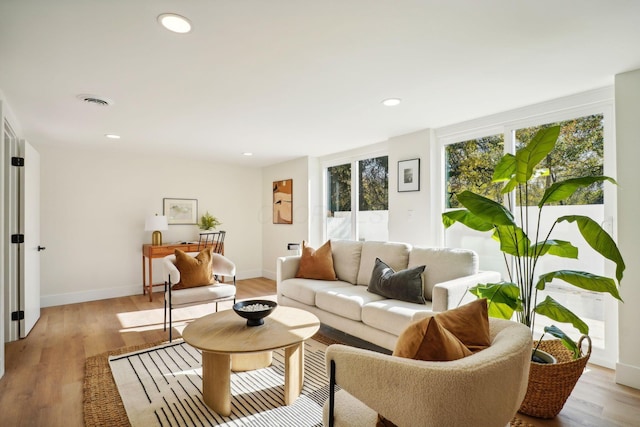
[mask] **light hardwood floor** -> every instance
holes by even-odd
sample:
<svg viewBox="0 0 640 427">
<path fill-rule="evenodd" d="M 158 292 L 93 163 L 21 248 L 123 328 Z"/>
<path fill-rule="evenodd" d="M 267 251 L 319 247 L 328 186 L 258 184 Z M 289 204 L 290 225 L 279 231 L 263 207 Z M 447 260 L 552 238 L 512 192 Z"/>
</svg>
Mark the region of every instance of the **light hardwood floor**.
<svg viewBox="0 0 640 427">
<path fill-rule="evenodd" d="M 160 293 L 152 302 L 140 295 L 76 304 L 45 308 L 39 321 L 26 339 L 6 344 L 6 372 L 0 383 L 0 426 L 83 426 L 82 393 L 85 358 L 124 346 L 158 342 L 168 339 L 163 329 L 163 301 Z M 640 426 L 640 391 L 615 384 L 612 371 L 589 365 L 560 415 L 552 420 L 541 420 L 520 416 L 532 424 L 542 426 Z M 245 299 L 258 297 L 275 298 L 275 282 L 267 279 L 251 279 L 238 282 L 238 299 Z M 202 316 L 212 310 L 211 304 L 173 311 L 178 319 L 177 329 L 181 331 L 185 321 Z M 230 303 L 222 303 L 220 309 L 230 308 Z"/>
</svg>

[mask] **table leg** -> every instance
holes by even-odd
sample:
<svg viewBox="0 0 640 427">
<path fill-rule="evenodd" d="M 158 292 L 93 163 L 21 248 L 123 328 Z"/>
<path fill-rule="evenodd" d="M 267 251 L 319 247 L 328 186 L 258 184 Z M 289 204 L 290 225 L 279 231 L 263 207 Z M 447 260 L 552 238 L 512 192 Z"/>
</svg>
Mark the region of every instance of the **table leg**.
<svg viewBox="0 0 640 427">
<path fill-rule="evenodd" d="M 153 271 L 152 258 L 148 258 L 149 281 L 148 285 L 149 301 L 152 302 L 153 287 L 153 283 L 152 272 Z"/>
<path fill-rule="evenodd" d="M 214 353 L 202 351 L 203 389 L 203 399 L 206 405 L 219 414 L 223 416 L 229 416 L 231 412 L 230 365 L 230 355 Z"/>
<path fill-rule="evenodd" d="M 146 270 L 145 257 L 143 254 L 142 259 L 142 281 L 143 295 L 146 295 Z"/>
<path fill-rule="evenodd" d="M 299 396 L 301 392 L 304 379 L 304 342 L 301 342 L 292 346 L 285 348 L 285 374 L 284 397 L 285 404 L 288 405 L 293 404 L 294 402 Z"/>
</svg>

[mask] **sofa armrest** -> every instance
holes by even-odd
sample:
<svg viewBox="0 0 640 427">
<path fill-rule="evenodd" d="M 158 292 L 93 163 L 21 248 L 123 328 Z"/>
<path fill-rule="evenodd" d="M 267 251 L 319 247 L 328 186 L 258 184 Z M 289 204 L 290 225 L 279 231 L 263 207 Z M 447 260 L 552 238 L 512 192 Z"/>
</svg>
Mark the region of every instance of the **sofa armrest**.
<svg viewBox="0 0 640 427">
<path fill-rule="evenodd" d="M 492 271 L 479 272 L 473 275 L 462 277 L 448 281 L 439 283 L 434 286 L 432 293 L 432 311 L 439 312 L 458 307 L 458 306 L 471 301 L 476 298 L 467 290 L 480 283 L 496 283 L 500 281 L 501 277 L 500 273 Z"/>
<path fill-rule="evenodd" d="M 277 260 L 277 273 L 276 280 L 278 285 L 284 280 L 295 278 L 296 274 L 298 270 L 301 256 L 297 255 L 293 255 L 295 256 L 279 257 Z"/>
</svg>

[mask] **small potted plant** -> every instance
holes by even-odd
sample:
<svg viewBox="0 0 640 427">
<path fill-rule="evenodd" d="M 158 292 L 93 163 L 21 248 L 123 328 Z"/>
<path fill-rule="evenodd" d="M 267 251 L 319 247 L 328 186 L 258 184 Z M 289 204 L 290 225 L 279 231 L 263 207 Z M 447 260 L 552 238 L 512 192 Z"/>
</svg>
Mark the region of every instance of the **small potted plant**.
<svg viewBox="0 0 640 427">
<path fill-rule="evenodd" d="M 215 228 L 223 223 L 216 218 L 216 217 L 212 215 L 208 211 L 202 215 L 198 224 L 200 229 L 203 231 L 211 231 L 217 229 Z"/>
<path fill-rule="evenodd" d="M 567 215 L 557 218 L 548 230 L 543 230 L 540 225 L 544 207 L 565 200 L 581 188 L 585 188 L 595 183 L 607 181 L 616 184 L 615 180 L 606 176 L 586 176 L 568 179 L 550 184 L 545 178 L 550 172 L 539 165 L 555 147 L 560 133 L 560 126 L 540 129 L 529 143 L 518 149 L 515 155 L 509 153 L 504 155 L 495 167 L 493 174 L 493 182 L 505 182 L 502 192 L 507 198 L 500 203 L 470 191 L 463 191 L 457 195 L 457 199 L 464 208 L 443 213 L 442 219 L 446 229 L 458 222 L 474 230 L 485 232 L 491 230 L 493 239 L 499 242 L 507 268 L 508 276 L 505 281 L 498 283 L 479 284 L 469 291 L 480 298 L 487 298 L 490 316 L 509 319 L 515 314 L 517 320 L 533 330 L 536 315 L 545 316 L 556 322 L 569 323 L 588 339 L 589 326 L 574 313 L 548 295 L 542 302 L 537 301 L 538 291 L 543 291 L 548 283 L 557 279 L 584 290 L 609 293 L 616 299 L 621 300 L 618 289 L 625 267 L 623 259 L 614 240 L 597 222 L 585 215 Z M 552 238 L 554 226 L 563 222 L 576 224 L 585 241 L 600 255 L 616 264 L 615 279 L 582 271 L 562 270 L 541 273 L 537 271 L 539 257 L 552 256 L 578 259 L 578 249 L 570 242 Z M 544 328 L 544 332 L 555 336 L 571 353 L 574 360 L 581 357 L 580 342 L 576 342 L 555 325 Z M 534 187 L 545 182 L 543 193 L 539 200 L 531 201 Z M 544 418 L 550 418 L 559 412 L 563 402 Z M 534 214 L 528 209 L 536 205 L 538 209 Z M 533 219 L 532 214 L 537 216 L 537 221 Z M 529 384 L 530 390 L 533 366 Z M 525 412 L 538 417 L 536 413 Z"/>
</svg>

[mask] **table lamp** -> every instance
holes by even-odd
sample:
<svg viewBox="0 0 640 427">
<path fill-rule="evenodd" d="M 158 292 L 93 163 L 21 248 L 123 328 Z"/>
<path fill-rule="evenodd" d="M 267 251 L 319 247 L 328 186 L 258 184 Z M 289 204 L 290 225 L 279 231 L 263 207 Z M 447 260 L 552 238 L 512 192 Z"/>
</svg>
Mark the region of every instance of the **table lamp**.
<svg viewBox="0 0 640 427">
<path fill-rule="evenodd" d="M 160 216 L 156 214 L 156 215 L 148 217 L 145 222 L 145 231 L 153 231 L 152 236 L 152 245 L 162 245 L 162 235 L 160 230 L 168 230 L 168 223 L 167 216 Z"/>
</svg>

